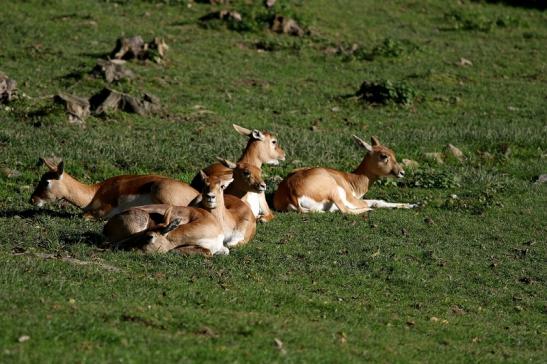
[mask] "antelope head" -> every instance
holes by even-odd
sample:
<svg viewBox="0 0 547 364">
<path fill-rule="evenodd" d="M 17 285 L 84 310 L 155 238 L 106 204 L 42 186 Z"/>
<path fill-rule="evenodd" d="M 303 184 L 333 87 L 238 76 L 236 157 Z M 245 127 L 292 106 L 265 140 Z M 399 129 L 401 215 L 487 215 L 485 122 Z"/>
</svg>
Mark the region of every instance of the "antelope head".
<svg viewBox="0 0 547 364">
<path fill-rule="evenodd" d="M 67 189 L 63 181 L 64 175 L 64 162 L 62 161 L 56 165 L 50 160 L 40 158 L 40 161 L 48 167 L 49 171 L 43 174 L 31 197 L 30 202 L 31 203 L 36 206 L 41 207 L 46 203 L 52 202 L 64 198 L 67 192 Z"/>
<path fill-rule="evenodd" d="M 253 157 L 259 159 L 261 163 L 264 163 L 272 165 L 278 165 L 280 161 L 285 161 L 285 152 L 279 145 L 277 138 L 272 133 L 265 131 L 263 132 L 256 129 L 251 130 L 235 124 L 233 124 L 234 129 L 240 134 L 249 138 L 246 150 L 253 149 Z"/>
<path fill-rule="evenodd" d="M 262 177 L 262 170 L 260 168 L 248 163 L 234 163 L 228 160 L 216 157 L 225 167 L 232 169 L 233 175 L 233 187 L 237 185 L 237 189 L 241 191 L 260 193 L 266 190 L 267 186 Z"/>
<path fill-rule="evenodd" d="M 205 172 L 201 171 L 200 172 L 204 185 L 202 192 L 202 202 L 204 206 L 210 209 L 214 209 L 222 205 L 224 200 L 223 195 L 224 191 L 233 180 L 232 176 L 227 177 L 225 176 L 208 176 Z"/>
<path fill-rule="evenodd" d="M 383 177 L 390 176 L 400 178 L 404 177 L 405 173 L 402 167 L 398 163 L 394 152 L 387 147 L 381 144 L 377 137 L 371 137 L 371 144 L 366 143 L 365 141 L 354 135 L 353 136 L 359 145 L 364 148 L 367 152 L 361 164 L 367 170 L 367 174 L 379 177 Z"/>
</svg>

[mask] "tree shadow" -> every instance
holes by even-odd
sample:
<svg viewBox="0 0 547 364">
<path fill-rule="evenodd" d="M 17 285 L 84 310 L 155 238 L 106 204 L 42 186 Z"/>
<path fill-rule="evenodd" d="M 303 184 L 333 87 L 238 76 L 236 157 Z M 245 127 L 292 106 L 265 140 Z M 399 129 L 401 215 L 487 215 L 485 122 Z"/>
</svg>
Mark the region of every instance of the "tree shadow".
<svg viewBox="0 0 547 364">
<path fill-rule="evenodd" d="M 64 211 L 59 211 L 44 209 L 25 209 L 21 210 L 0 210 L 0 218 L 12 218 L 16 217 L 27 218 L 33 218 L 37 216 L 47 215 L 53 217 L 66 218 L 70 218 L 75 217 L 80 215 L 75 213 Z"/>
</svg>

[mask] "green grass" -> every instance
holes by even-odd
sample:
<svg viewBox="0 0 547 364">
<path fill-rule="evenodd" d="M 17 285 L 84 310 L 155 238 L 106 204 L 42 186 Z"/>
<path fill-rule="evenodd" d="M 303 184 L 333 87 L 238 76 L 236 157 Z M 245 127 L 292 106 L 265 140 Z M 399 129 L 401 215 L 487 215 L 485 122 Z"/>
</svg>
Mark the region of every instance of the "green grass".
<svg viewBox="0 0 547 364">
<path fill-rule="evenodd" d="M 0 167 L 20 172 L 15 178 L 0 172 L 0 362 L 206 362 L 540 362 L 546 360 L 546 269 L 547 199 L 545 186 L 532 183 L 546 171 L 547 127 L 547 15 L 543 11 L 483 2 L 324 0 L 290 2 L 283 11 L 299 20 L 309 33 L 303 39 L 274 34 L 254 24 L 251 32 L 236 32 L 221 24 L 208 28 L 197 23 L 213 6 L 182 1 L 61 1 L 2 2 L 0 70 L 18 81 L 20 93 L 28 95 L 0 109 Z M 197 170 L 221 156 L 236 160 L 246 142 L 231 129 L 231 124 L 276 131 L 288 158 L 280 167 L 264 167 L 273 192 L 275 176 L 284 176 L 295 167 L 321 165 L 347 170 L 355 167 L 363 156 L 350 137 L 376 135 L 402 158 L 417 160 L 421 166 L 404 180 L 381 182 L 367 196 L 393 201 L 418 202 L 423 207 L 410 211 L 373 211 L 367 218 L 337 214 L 303 215 L 280 212 L 272 223 L 260 225 L 252 243 L 215 259 L 105 251 L 97 248 L 102 222 L 85 222 L 77 209 L 59 203 L 38 211 L 27 202 L 44 168 L 36 165 L 39 155 L 64 157 L 67 171 L 87 183 L 126 173 L 157 173 L 189 181 Z M 137 95 L 147 91 L 161 98 L 163 115 L 146 117 L 120 113 L 88 118 L 85 127 L 69 125 L 63 111 L 47 97 L 61 90 L 87 97 L 103 88 L 105 82 L 86 75 L 98 59 L 111 51 L 118 36 L 140 34 L 147 42 L 159 34 L 170 46 L 165 64 L 131 62 L 128 66 L 138 75 L 135 80 L 114 85 L 114 89 Z M 352 96 L 364 81 L 404 83 L 415 95 L 411 106 L 369 105 Z M 457 146 L 468 156 L 465 162 L 449 159 L 441 166 L 424 158 L 424 152 L 441 152 L 448 142 Z M 356 43 L 361 51 L 354 54 L 333 54 L 326 49 Z M 74 257 L 94 264 L 76 265 L 65 260 L 40 258 L 42 253 Z M 472 66 L 458 66 L 460 58 L 470 59 Z M 242 1 L 232 1 L 232 8 L 240 9 Z M 100 263 L 119 268 L 109 272 Z M 257 45 L 273 51 L 257 52 Z M 81 78 L 65 77 L 80 72 Z"/>
</svg>

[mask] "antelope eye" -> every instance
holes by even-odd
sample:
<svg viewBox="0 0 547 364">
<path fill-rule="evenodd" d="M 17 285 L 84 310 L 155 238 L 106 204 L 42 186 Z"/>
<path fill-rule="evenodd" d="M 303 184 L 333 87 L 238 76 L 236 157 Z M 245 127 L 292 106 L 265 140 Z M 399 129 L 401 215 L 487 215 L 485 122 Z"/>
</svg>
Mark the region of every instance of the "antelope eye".
<svg viewBox="0 0 547 364">
<path fill-rule="evenodd" d="M 380 157 L 380 159 L 386 161 L 389 157 L 385 154 L 381 154 Z"/>
<path fill-rule="evenodd" d="M 276 140 L 272 140 L 272 144 L 276 145 L 277 143 L 277 141 Z"/>
<path fill-rule="evenodd" d="M 244 171 L 244 173 L 243 173 L 245 177 L 249 177 L 250 176 L 250 172 L 248 171 Z"/>
</svg>

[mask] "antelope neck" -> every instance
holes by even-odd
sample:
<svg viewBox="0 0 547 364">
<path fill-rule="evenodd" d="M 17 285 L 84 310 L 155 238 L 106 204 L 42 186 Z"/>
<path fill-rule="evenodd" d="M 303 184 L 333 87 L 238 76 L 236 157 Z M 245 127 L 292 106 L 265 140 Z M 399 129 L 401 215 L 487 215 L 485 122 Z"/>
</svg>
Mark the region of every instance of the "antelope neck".
<svg viewBox="0 0 547 364">
<path fill-rule="evenodd" d="M 66 187 L 66 193 L 64 199 L 74 205 L 80 208 L 83 208 L 90 204 L 93 198 L 100 187 L 100 183 L 96 184 L 88 185 L 81 182 L 77 180 L 68 174 L 64 173 L 62 178 L 65 179 L 64 183 Z"/>
<path fill-rule="evenodd" d="M 238 159 L 238 163 L 247 163 L 259 167 L 257 168 L 261 168 L 263 162 L 259 157 L 259 147 L 258 143 L 261 141 L 256 141 L 254 140 L 249 142 L 243 154 L 239 160 Z"/>
</svg>

